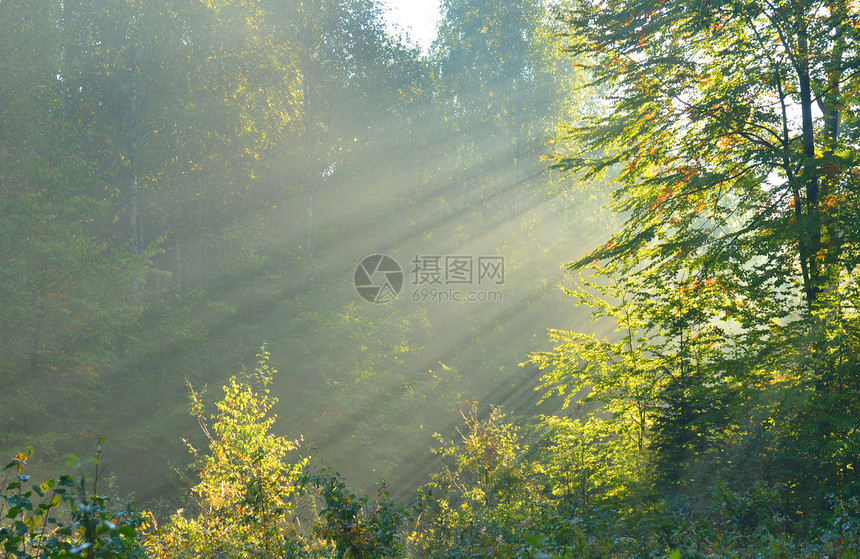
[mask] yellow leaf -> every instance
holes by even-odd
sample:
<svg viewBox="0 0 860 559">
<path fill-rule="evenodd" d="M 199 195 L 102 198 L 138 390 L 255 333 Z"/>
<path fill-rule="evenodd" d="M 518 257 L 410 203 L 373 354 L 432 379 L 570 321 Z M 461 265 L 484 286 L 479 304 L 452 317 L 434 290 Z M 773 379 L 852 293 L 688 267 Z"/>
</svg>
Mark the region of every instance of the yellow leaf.
<svg viewBox="0 0 860 559">
<path fill-rule="evenodd" d="M 16 467 L 19 474 L 23 471 L 23 465 L 27 463 L 28 456 L 26 453 L 23 452 L 16 454 L 15 459 L 17 462 Z"/>
<path fill-rule="evenodd" d="M 32 529 L 35 529 L 39 527 L 44 523 L 45 517 L 42 513 L 31 517 L 25 520 L 25 524 Z"/>
</svg>

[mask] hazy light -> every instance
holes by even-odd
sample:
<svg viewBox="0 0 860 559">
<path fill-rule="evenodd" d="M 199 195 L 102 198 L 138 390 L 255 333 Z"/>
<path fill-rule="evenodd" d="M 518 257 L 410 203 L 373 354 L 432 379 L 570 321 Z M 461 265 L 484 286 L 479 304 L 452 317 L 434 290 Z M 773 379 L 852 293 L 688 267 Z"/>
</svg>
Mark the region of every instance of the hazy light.
<svg viewBox="0 0 860 559">
<path fill-rule="evenodd" d="M 441 18 L 440 7 L 440 0 L 383 0 L 382 4 L 386 7 L 385 17 L 391 32 L 396 35 L 400 32 L 407 32 L 411 42 L 418 45 L 424 53 L 428 52 L 430 46 L 436 37 L 438 24 Z"/>
</svg>

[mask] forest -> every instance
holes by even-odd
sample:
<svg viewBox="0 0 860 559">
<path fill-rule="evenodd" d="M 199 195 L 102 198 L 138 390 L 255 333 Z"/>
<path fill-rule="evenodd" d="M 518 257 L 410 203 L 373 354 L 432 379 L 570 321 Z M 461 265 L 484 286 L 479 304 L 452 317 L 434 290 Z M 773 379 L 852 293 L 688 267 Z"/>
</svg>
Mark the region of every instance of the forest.
<svg viewBox="0 0 860 559">
<path fill-rule="evenodd" d="M 0 0 L 0 558 L 719 558 L 852 558 L 860 556 L 860 170 L 860 9 L 856 0 L 443 0 L 436 38 L 426 47 L 391 25 L 379 0 Z"/>
</svg>

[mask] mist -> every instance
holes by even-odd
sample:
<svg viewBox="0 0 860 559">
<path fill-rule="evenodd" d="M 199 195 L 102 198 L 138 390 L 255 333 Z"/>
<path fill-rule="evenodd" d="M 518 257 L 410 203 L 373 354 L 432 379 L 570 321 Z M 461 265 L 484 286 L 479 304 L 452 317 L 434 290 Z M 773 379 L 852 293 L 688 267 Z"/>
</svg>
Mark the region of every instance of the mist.
<svg viewBox="0 0 860 559">
<path fill-rule="evenodd" d="M 378 0 L 124 0 L 40 2 L 0 0 L 0 456 L 0 549 L 14 557 L 527 557 L 855 557 L 860 549 L 860 313 L 860 72 L 860 13 L 851 2 L 568 2 L 552 0 L 442 0 L 435 40 L 402 32 Z"/>
<path fill-rule="evenodd" d="M 214 402 L 227 378 L 250 366 L 264 344 L 275 368 L 276 432 L 313 450 L 313 463 L 338 469 L 352 483 L 369 490 L 383 477 L 403 496 L 427 480 L 435 432 L 450 433 L 465 402 L 502 406 L 513 413 L 536 414 L 538 371 L 519 364 L 547 344 L 546 329 L 577 326 L 589 320 L 559 288 L 572 279 L 560 267 L 608 235 L 612 218 L 601 212 L 601 196 L 570 191 L 545 160 L 558 127 L 587 105 L 576 71 L 560 61 L 554 22 L 540 3 L 490 3 L 463 13 L 447 3 L 436 42 L 423 51 L 391 35 L 380 5 L 371 2 L 183 3 L 156 0 L 144 2 L 1 4 L 3 79 L 0 89 L 4 190 L 0 282 L 2 448 L 9 453 L 28 443 L 38 448 L 33 465 L 48 472 L 72 453 L 85 457 L 104 436 L 103 468 L 121 494 L 133 494 L 139 503 L 173 502 L 191 459 L 186 445 L 206 446 L 188 407 L 189 384 Z M 384 255 L 400 269 L 396 293 L 378 299 L 357 287 L 357 267 L 371 255 Z M 371 270 L 364 280 L 371 288 L 386 286 L 390 276 Z M 559 411 L 550 401 L 539 412 Z"/>
</svg>

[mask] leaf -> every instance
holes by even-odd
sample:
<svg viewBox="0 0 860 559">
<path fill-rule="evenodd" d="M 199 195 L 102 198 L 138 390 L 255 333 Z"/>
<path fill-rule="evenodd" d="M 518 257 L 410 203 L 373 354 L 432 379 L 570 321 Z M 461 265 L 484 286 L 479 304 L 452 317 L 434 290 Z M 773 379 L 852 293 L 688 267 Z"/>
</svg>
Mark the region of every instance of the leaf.
<svg viewBox="0 0 860 559">
<path fill-rule="evenodd" d="M 125 525 L 120 527 L 118 531 L 120 535 L 130 539 L 135 537 L 137 533 L 136 529 L 129 525 Z"/>
<path fill-rule="evenodd" d="M 26 452 L 22 452 L 15 455 L 15 461 L 17 462 L 16 467 L 19 474 L 23 471 L 23 465 L 27 464 L 28 455 Z"/>
</svg>

